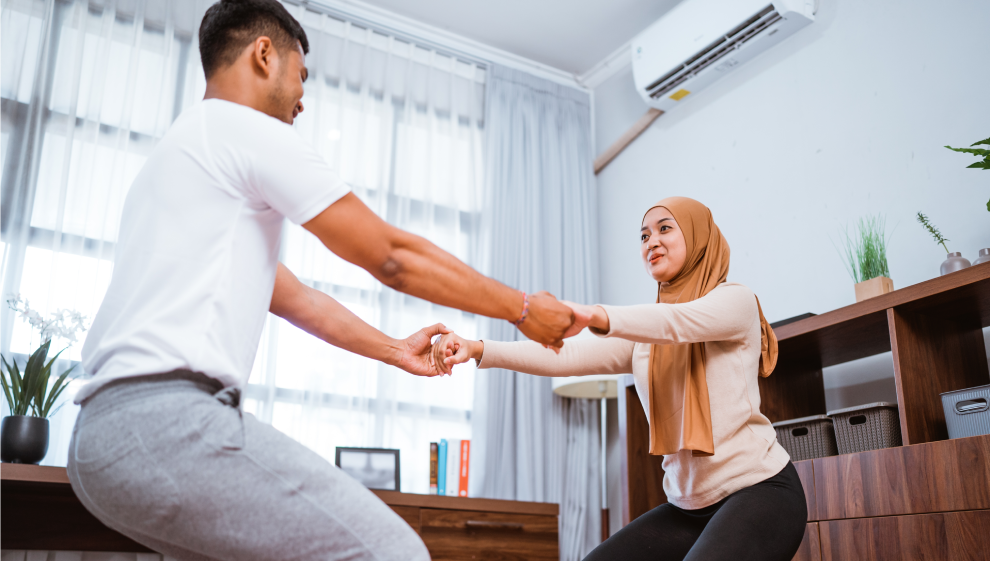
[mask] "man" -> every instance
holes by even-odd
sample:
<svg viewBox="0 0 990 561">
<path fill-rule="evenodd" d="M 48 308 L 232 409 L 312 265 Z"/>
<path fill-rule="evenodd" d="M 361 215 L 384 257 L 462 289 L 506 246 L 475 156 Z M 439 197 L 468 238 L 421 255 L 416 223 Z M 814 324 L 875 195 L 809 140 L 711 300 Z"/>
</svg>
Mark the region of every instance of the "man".
<svg viewBox="0 0 990 561">
<path fill-rule="evenodd" d="M 558 348 L 574 320 L 571 310 L 547 294 L 527 296 L 479 274 L 424 239 L 389 226 L 367 208 L 289 126 L 301 112 L 308 40 L 302 28 L 276 0 L 224 0 L 208 9 L 200 28 L 200 50 L 207 83 L 205 100 L 184 112 L 157 146 L 131 187 L 124 208 L 113 279 L 83 349 L 84 368 L 95 377 L 78 392 L 82 407 L 70 447 L 68 471 L 74 490 L 88 509 L 103 522 L 155 550 L 180 559 L 429 559 L 418 536 L 374 495 L 308 449 L 239 410 L 239 389 L 249 377 L 267 310 L 338 347 L 397 366 L 413 374 L 430 376 L 439 373 L 430 360 L 430 337 L 447 331 L 437 324 L 402 340 L 391 339 L 359 319 L 330 297 L 302 284 L 277 259 L 283 218 L 303 225 L 337 255 L 364 268 L 388 287 L 437 303 L 515 323 L 529 338 Z"/>
</svg>

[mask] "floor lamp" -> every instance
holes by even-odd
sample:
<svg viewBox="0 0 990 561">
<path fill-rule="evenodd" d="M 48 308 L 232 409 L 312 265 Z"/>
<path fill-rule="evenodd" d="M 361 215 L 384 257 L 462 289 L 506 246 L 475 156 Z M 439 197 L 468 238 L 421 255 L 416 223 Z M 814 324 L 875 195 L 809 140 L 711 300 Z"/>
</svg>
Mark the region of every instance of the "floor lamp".
<svg viewBox="0 0 990 561">
<path fill-rule="evenodd" d="M 607 451 L 606 443 L 607 427 L 607 398 L 618 398 L 618 375 L 588 375 L 586 376 L 562 377 L 552 378 L 553 392 L 563 397 L 590 399 L 599 399 L 601 408 L 601 496 L 602 516 L 601 529 L 603 542 L 610 536 L 608 514 L 606 465 Z"/>
</svg>

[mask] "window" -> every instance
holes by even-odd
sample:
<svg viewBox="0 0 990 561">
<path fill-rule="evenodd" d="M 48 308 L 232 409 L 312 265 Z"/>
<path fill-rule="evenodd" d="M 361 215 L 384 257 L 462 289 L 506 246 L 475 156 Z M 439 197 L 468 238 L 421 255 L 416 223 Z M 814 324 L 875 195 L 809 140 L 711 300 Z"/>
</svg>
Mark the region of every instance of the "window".
<svg viewBox="0 0 990 561">
<path fill-rule="evenodd" d="M 205 88 L 195 39 L 202 8 L 196 2 L 139 1 L 131 12 L 107 2 L 8 0 L 2 16 L 2 224 L 4 297 L 18 292 L 43 312 L 70 307 L 93 318 L 109 284 L 121 208 L 128 187 L 155 145 L 181 110 L 200 99 Z M 484 68 L 399 38 L 291 3 L 287 6 L 305 27 L 311 43 L 304 113 L 297 121 L 297 131 L 315 147 L 373 210 L 392 224 L 424 236 L 471 265 L 480 268 Z M 473 380 L 468 368 L 453 377 L 422 379 L 327 345 L 270 315 L 245 395 L 245 408 L 333 461 L 335 445 L 401 448 L 403 491 L 427 493 L 429 442 L 444 438 L 469 438 Z M 329 294 L 390 336 L 401 337 L 440 321 L 471 337 L 478 331 L 475 317 L 396 293 L 334 255 L 302 228 L 286 222 L 281 258 L 305 283 Z M 23 356 L 38 345 L 37 336 L 4 305 L 2 347 L 5 355 Z M 63 465 L 77 408 L 69 405 L 53 421 L 48 464 Z M 81 341 L 62 356 L 78 362 Z M 79 378 L 66 393 L 68 398 L 85 382 Z"/>
</svg>

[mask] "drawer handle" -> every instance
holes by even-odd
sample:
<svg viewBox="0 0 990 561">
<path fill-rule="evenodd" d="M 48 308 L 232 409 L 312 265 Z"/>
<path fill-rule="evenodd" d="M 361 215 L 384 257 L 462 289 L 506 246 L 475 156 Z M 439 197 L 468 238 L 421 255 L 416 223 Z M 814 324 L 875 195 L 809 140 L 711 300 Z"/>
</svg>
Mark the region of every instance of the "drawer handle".
<svg viewBox="0 0 990 561">
<path fill-rule="evenodd" d="M 483 529 L 492 530 L 515 531 L 522 531 L 524 528 L 524 524 L 520 523 L 505 522 L 483 521 L 469 520 L 465 522 L 465 526 L 469 529 Z"/>
</svg>

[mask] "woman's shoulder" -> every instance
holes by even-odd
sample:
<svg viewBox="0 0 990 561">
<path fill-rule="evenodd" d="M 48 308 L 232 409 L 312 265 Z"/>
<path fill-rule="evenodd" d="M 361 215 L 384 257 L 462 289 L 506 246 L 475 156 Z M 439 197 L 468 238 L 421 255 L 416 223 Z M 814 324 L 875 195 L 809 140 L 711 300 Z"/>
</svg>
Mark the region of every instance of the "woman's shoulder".
<svg viewBox="0 0 990 561">
<path fill-rule="evenodd" d="M 734 309 L 740 312 L 751 313 L 756 313 L 757 307 L 755 294 L 748 286 L 738 283 L 730 282 L 726 282 L 719 285 L 704 297 L 717 302 L 719 307 L 725 309 Z"/>
<path fill-rule="evenodd" d="M 714 288 L 709 294 L 713 294 L 717 293 L 723 297 L 742 298 L 751 298 L 755 297 L 755 293 L 747 286 L 740 283 L 732 282 L 723 282 Z"/>
</svg>

